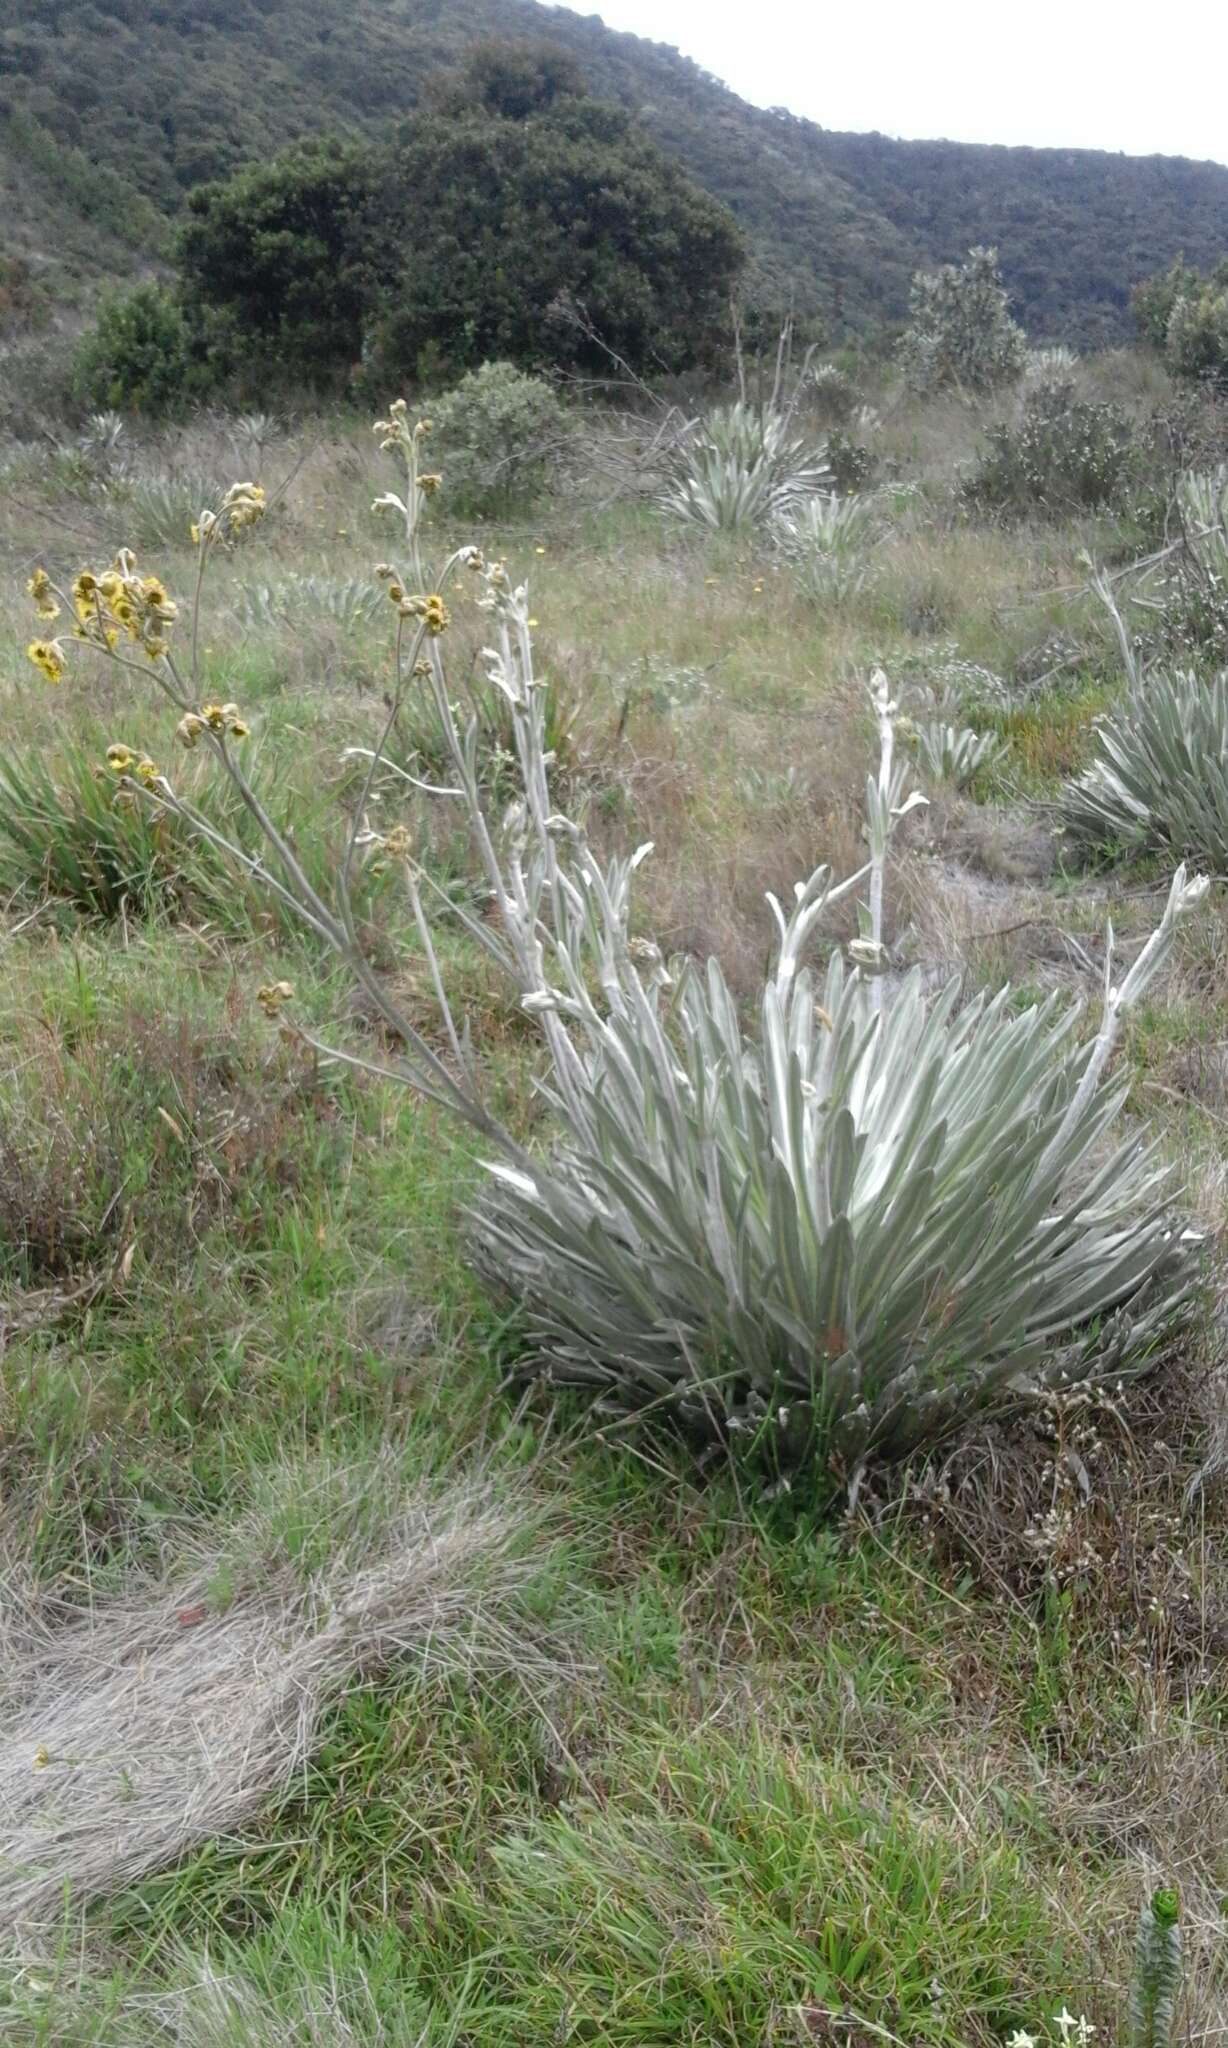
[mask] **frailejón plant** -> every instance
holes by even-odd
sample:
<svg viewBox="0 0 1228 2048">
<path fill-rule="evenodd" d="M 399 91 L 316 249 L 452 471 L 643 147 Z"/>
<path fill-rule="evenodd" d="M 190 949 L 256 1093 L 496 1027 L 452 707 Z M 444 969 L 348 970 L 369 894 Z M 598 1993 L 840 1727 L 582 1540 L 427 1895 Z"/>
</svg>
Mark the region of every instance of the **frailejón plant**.
<svg viewBox="0 0 1228 2048">
<path fill-rule="evenodd" d="M 1067 830 L 1089 845 L 1175 853 L 1221 873 L 1228 862 L 1228 671 L 1206 680 L 1191 671 L 1143 669 L 1107 579 L 1099 574 L 1091 584 L 1113 623 L 1127 677 L 1126 698 L 1098 726 L 1095 756 L 1089 768 L 1063 790 L 1062 813 Z"/>
<path fill-rule="evenodd" d="M 966 789 L 980 773 L 993 767 L 1005 752 L 1005 741 L 995 733 L 983 734 L 968 726 L 940 717 L 918 719 L 913 722 L 909 736 L 921 771 L 932 781 L 950 784 L 959 789 Z"/>
<path fill-rule="evenodd" d="M 818 605 L 838 608 L 863 592 L 874 574 L 872 552 L 884 529 L 879 505 L 871 498 L 855 495 L 840 497 L 830 493 L 816 493 L 782 514 L 776 522 L 775 538 L 802 594 Z"/>
<path fill-rule="evenodd" d="M 1059 998 L 1020 1009 L 1006 991 L 962 1005 L 956 986 L 929 1002 L 917 974 L 895 978 L 887 940 L 886 881 L 892 832 L 917 803 L 896 748 L 896 709 L 881 673 L 872 686 L 880 759 L 865 783 L 867 864 L 839 881 L 822 865 L 774 910 L 777 942 L 753 1029 L 746 1030 L 718 964 L 669 963 L 631 928 L 632 878 L 648 847 L 602 865 L 551 793 L 544 684 L 534 671 L 527 590 L 469 546 L 429 568 L 424 551 L 423 427 L 398 403 L 378 429 L 404 480 L 379 501 L 400 524 L 399 560 L 378 567 L 396 626 L 396 678 L 386 731 L 371 751 L 334 887 L 316 886 L 244 773 L 242 708 L 201 702 L 196 608 L 184 628 L 163 585 L 124 554 L 105 572 L 83 571 L 69 597 L 40 572 L 31 588 L 44 625 L 31 657 L 52 681 L 66 672 L 68 647 L 54 620 L 67 607 L 87 648 L 152 676 L 179 713 L 178 739 L 210 749 L 263 834 L 267 857 L 233 852 L 346 961 L 404 1050 L 386 1063 L 300 1035 L 322 1053 L 393 1076 L 468 1120 L 490 1153 L 487 1189 L 473 1224 L 479 1262 L 522 1306 L 531 1366 L 590 1393 L 611 1417 L 660 1416 L 776 1468 L 813 1460 L 829 1477 L 854 1483 L 868 1459 L 898 1456 L 1036 1388 L 1137 1371 L 1154 1358 L 1192 1295 L 1191 1248 L 1170 1220 L 1171 1185 L 1143 1136 L 1111 1137 L 1126 1086 L 1105 1076 L 1121 1016 L 1165 962 L 1178 924 L 1206 887 L 1178 870 L 1157 932 L 1119 983 L 1110 944 L 1101 1029 L 1089 1043 Z M 554 1136 L 541 1150 L 524 1145 L 491 1108 L 468 1031 L 448 995 L 434 925 L 457 916 L 503 971 L 539 1029 Z M 389 779 L 385 797 L 457 805 L 469 828 L 486 898 L 473 909 L 445 898 L 415 857 L 412 818 L 374 832 L 367 823 L 397 705 L 414 690 L 431 698 L 447 761 L 444 776 Z M 477 718 L 461 724 L 442 660 L 456 583 L 467 583 L 489 620 L 488 677 L 510 708 L 518 788 L 497 817 L 478 761 Z M 367 961 L 351 904 L 357 865 L 373 854 L 402 875 L 440 1014 L 440 1030 L 425 1035 Z M 108 757 L 119 795 L 173 811 L 214 842 L 219 832 L 150 757 L 118 741 Z M 257 486 L 240 485 L 196 521 L 200 582 L 231 527 L 247 528 L 264 507 Z M 813 965 L 829 909 L 861 894 L 859 938 Z M 293 989 L 279 981 L 261 992 L 267 1010 L 292 1017 Z"/>
<path fill-rule="evenodd" d="M 823 445 L 809 445 L 794 429 L 788 412 L 780 406 L 756 406 L 743 400 L 713 409 L 701 420 L 693 421 L 678 441 L 658 502 L 665 513 L 715 531 L 736 532 L 770 524 L 831 484 Z"/>
</svg>

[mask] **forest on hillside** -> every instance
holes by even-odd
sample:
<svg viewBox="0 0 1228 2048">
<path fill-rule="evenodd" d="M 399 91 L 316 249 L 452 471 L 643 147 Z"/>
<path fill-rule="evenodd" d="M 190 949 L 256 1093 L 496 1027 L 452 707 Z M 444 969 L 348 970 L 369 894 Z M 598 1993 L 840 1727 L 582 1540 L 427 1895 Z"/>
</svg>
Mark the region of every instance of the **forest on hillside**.
<svg viewBox="0 0 1228 2048">
<path fill-rule="evenodd" d="M 1126 338 L 1130 287 L 1183 253 L 1197 267 L 1210 267 L 1228 247 L 1228 166 L 1077 151 L 1012 149 L 837 134 L 781 111 L 754 109 L 674 49 L 607 29 L 599 19 L 513 0 L 225 0 L 88 0 L 23 0 L 0 31 L 0 191 L 6 204 L 0 262 L 24 266 L 46 302 L 89 295 L 99 280 L 161 256 L 165 229 L 191 189 L 291 142 L 328 132 L 390 136 L 475 39 L 547 35 L 581 64 L 590 92 L 624 106 L 739 222 L 753 251 L 747 285 L 763 303 L 821 317 L 834 340 L 902 318 L 911 274 L 920 264 L 957 259 L 975 242 L 997 245 L 1018 315 L 1034 337 L 1094 346 Z"/>
</svg>

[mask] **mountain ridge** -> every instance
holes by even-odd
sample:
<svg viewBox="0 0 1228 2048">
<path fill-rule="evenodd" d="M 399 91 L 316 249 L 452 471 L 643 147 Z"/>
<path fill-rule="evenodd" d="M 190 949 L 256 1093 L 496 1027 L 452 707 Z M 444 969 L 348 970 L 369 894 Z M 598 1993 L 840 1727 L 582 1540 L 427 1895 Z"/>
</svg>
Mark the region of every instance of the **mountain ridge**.
<svg viewBox="0 0 1228 2048">
<path fill-rule="evenodd" d="M 572 52 L 593 91 L 627 106 L 700 183 L 731 207 L 752 244 L 754 289 L 770 303 L 821 316 L 835 339 L 900 319 L 914 269 L 961 256 L 973 242 L 996 243 L 1019 316 L 1037 339 L 1068 339 L 1084 347 L 1126 338 L 1130 286 L 1182 253 L 1201 268 L 1228 251 L 1228 167 L 1181 158 L 942 141 L 920 142 L 829 130 L 785 110 L 755 108 L 676 49 L 533 0 L 69 0 L 17 0 L 16 17 L 0 31 L 0 255 L 44 282 L 51 298 L 88 300 L 100 281 L 158 261 L 186 190 L 309 133 L 386 133 L 412 112 L 427 81 L 481 37 L 546 39 Z"/>
</svg>

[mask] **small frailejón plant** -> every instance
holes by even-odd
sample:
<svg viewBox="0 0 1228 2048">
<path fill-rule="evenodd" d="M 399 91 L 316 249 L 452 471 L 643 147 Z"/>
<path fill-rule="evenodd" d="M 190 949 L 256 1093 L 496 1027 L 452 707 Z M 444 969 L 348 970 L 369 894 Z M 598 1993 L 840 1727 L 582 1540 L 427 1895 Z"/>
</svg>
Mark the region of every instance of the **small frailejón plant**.
<svg viewBox="0 0 1228 2048">
<path fill-rule="evenodd" d="M 1106 575 L 1099 573 L 1090 584 L 1113 624 L 1127 680 L 1123 702 L 1099 723 L 1092 765 L 1063 790 L 1062 815 L 1066 830 L 1088 845 L 1189 856 L 1218 873 L 1228 868 L 1228 670 L 1207 680 L 1190 670 L 1143 669 Z"/>
<path fill-rule="evenodd" d="M 1130 2004 L 1132 2048 L 1169 2048 L 1181 1975 L 1180 1899 L 1176 1890 L 1165 1886 L 1152 1893 L 1141 1909 L 1136 1945 Z"/>
<path fill-rule="evenodd" d="M 743 400 L 713 409 L 702 419 L 691 422 L 674 452 L 669 474 L 657 500 L 664 513 L 714 531 L 736 533 L 764 526 L 791 513 L 832 483 L 823 444 L 812 446 L 794 430 L 788 409 L 777 404 L 754 405 Z"/>
<path fill-rule="evenodd" d="M 591 1393 L 602 1413 L 659 1417 L 777 1470 L 813 1461 L 829 1483 L 855 1483 L 868 1459 L 898 1457 L 1033 1389 L 1140 1370 L 1157 1357 L 1195 1293 L 1194 1249 L 1170 1219 L 1170 1181 L 1142 1136 L 1112 1138 L 1126 1086 L 1105 1076 L 1121 1016 L 1165 963 L 1179 922 L 1207 886 L 1178 870 L 1159 928 L 1120 981 L 1109 942 L 1102 1025 L 1090 1043 L 1058 997 L 1021 1009 L 1005 991 L 961 1005 L 956 986 L 927 1001 L 919 974 L 894 976 L 885 937 L 885 886 L 892 831 L 922 797 L 908 791 L 887 680 L 873 678 L 880 761 L 866 783 L 868 862 L 840 881 L 821 865 L 773 910 L 778 936 L 754 1031 L 746 1031 L 718 964 L 670 963 L 631 927 L 631 881 L 649 847 L 602 865 L 550 791 L 546 685 L 534 672 L 527 590 L 469 546 L 430 569 L 424 553 L 423 511 L 439 480 L 420 467 L 425 428 L 399 402 L 377 429 L 404 481 L 380 500 L 401 525 L 400 561 L 377 567 L 396 623 L 396 684 L 327 902 L 243 773 L 241 709 L 198 701 L 200 592 L 214 550 L 264 506 L 255 486 L 238 486 L 197 524 L 197 592 L 185 626 L 161 584 L 124 555 L 104 575 L 82 574 L 69 599 L 38 576 L 33 594 L 50 630 L 64 605 L 89 651 L 150 673 L 177 711 L 180 743 L 209 747 L 263 833 L 267 856 L 231 851 L 345 961 L 403 1048 L 387 1065 L 300 1034 L 321 1053 L 395 1078 L 468 1120 L 492 1155 L 473 1227 L 479 1265 L 522 1304 L 531 1368 Z M 539 1030 L 554 1131 L 548 1147 L 532 1151 L 492 1112 L 467 1028 L 454 1012 L 434 934 L 438 917 L 456 918 L 500 966 Z M 431 699 L 448 763 L 438 780 L 399 778 L 407 802 L 456 804 L 468 825 L 486 899 L 474 909 L 447 898 L 415 855 L 411 820 L 375 835 L 364 823 L 398 704 L 413 690 Z M 350 902 L 356 864 L 374 854 L 401 873 L 441 1017 L 441 1031 L 425 1037 L 366 959 Z M 467 584 L 489 620 L 488 676 L 511 710 L 519 786 L 497 816 L 478 762 L 477 720 L 459 724 L 442 659 L 457 589 Z M 118 740 L 109 757 L 119 801 L 163 805 L 212 840 L 219 836 L 147 753 Z M 808 960 L 829 907 L 862 891 L 861 936 L 817 970 Z M 71 643 L 54 637 L 33 644 L 32 659 L 58 683 Z M 283 1013 L 294 992 L 280 981 L 260 993 L 270 1014 Z"/>
<path fill-rule="evenodd" d="M 854 495 L 842 497 L 826 492 L 812 495 L 777 518 L 774 537 L 802 595 L 820 607 L 837 609 L 852 602 L 866 590 L 874 576 L 873 550 L 883 536 L 885 525 L 878 503 L 870 497 Z"/>
</svg>

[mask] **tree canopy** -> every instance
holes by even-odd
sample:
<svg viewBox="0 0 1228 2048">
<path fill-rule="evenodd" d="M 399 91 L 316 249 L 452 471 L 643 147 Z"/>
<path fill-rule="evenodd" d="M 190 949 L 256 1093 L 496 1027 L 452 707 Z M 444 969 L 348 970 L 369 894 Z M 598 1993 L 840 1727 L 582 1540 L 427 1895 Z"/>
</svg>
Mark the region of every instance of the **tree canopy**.
<svg viewBox="0 0 1228 2048">
<path fill-rule="evenodd" d="M 622 109 L 586 97 L 575 68 L 537 45 L 481 47 L 427 108 L 411 116 L 391 145 L 328 141 L 298 146 L 192 194 L 178 249 L 185 306 L 230 322 L 234 348 L 319 387 L 341 380 L 364 355 L 393 377 L 456 373 L 495 357 L 532 368 L 547 363 L 604 366 L 610 350 L 635 367 L 680 370 L 705 357 L 723 330 L 745 249 L 732 217 L 665 155 Z"/>
</svg>

